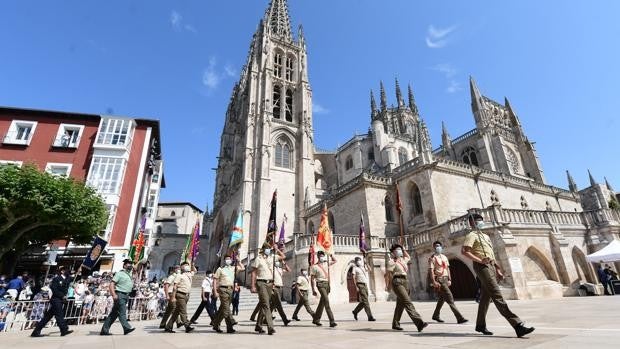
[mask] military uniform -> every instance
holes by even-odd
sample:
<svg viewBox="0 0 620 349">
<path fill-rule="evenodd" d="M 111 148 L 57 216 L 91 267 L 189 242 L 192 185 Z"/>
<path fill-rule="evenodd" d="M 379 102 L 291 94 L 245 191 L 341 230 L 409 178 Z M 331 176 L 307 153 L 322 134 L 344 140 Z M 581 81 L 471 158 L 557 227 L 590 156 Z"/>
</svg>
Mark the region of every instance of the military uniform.
<svg viewBox="0 0 620 349">
<path fill-rule="evenodd" d="M 420 332 L 426 324 L 416 310 L 409 296 L 409 283 L 407 275 L 410 258 L 406 257 L 399 257 L 397 258 L 391 258 L 388 262 L 388 266 L 387 271 L 392 273 L 392 288 L 397 298 L 395 311 L 393 318 L 392 327 L 395 329 L 400 329 L 400 320 L 404 309 L 405 310 Z"/>
<path fill-rule="evenodd" d="M 486 329 L 486 316 L 490 302 L 493 302 L 502 316 L 514 327 L 522 323 L 521 319 L 518 316 L 511 312 L 501 293 L 496 277 L 495 260 L 492 243 L 489 236 L 476 229 L 469 233 L 465 238 L 463 246 L 471 248 L 471 253 L 482 259 L 488 258 L 494 262 L 487 264 L 481 264 L 474 261 L 473 264 L 474 270 L 480 281 L 480 286 L 481 292 L 476 323 L 476 329 Z"/>
<path fill-rule="evenodd" d="M 175 289 L 173 292 L 175 295 L 176 305 L 166 325 L 166 329 L 168 332 L 172 331 L 174 323 L 180 318 L 180 324 L 185 326 L 187 331 L 191 331 L 190 322 L 187 317 L 187 303 L 189 298 L 194 272 L 188 271 L 182 273 L 175 278 L 173 283 Z"/>
<path fill-rule="evenodd" d="M 467 321 L 455 306 L 453 296 L 449 287 L 449 283 L 451 282 L 449 268 L 449 261 L 447 257 L 439 252 L 429 258 L 429 271 L 431 276 L 440 286 L 436 290 L 438 296 L 438 300 L 432 318 L 437 321 L 441 322 L 439 315 L 444 302 L 449 305 L 457 320 L 460 323 Z"/>
<path fill-rule="evenodd" d="M 170 301 L 170 296 L 173 291 L 173 287 L 175 279 L 180 275 L 172 272 L 163 283 L 168 285 L 168 292 L 166 295 L 168 298 L 166 308 L 159 327 L 162 329 L 166 327 L 168 320 L 174 311 L 176 307 L 176 302 Z M 180 327 L 181 325 L 178 318 L 177 321 L 177 326 Z"/>
<path fill-rule="evenodd" d="M 298 291 L 300 295 L 298 304 L 293 314 L 292 319 L 299 320 L 297 315 L 302 306 L 304 306 L 306 310 L 312 317 L 314 320 L 315 314 L 311 308 L 309 304 L 308 296 L 310 289 L 310 282 L 307 276 L 301 275 L 297 277 L 296 283 Z"/>
<path fill-rule="evenodd" d="M 116 320 L 118 318 L 123 328 L 125 334 L 126 334 L 134 330 L 129 324 L 127 320 L 127 306 L 129 299 L 129 294 L 133 288 L 133 281 L 131 277 L 131 272 L 123 269 L 123 270 L 116 272 L 112 280 L 115 285 L 115 292 L 117 297 L 109 314 L 106 318 L 100 333 L 102 335 L 108 335 L 111 326 Z"/>
<path fill-rule="evenodd" d="M 287 326 L 290 320 L 288 320 L 283 308 L 280 297 L 281 297 L 281 292 L 283 285 L 283 268 L 276 265 L 274 273 L 274 288 L 272 293 L 271 304 L 271 310 L 275 309 L 279 314 L 285 326 Z"/>
<path fill-rule="evenodd" d="M 314 324 L 319 325 L 324 308 L 327 313 L 330 323 L 332 327 L 336 325 L 329 301 L 330 286 L 329 273 L 329 266 L 328 262 L 320 262 L 312 266 L 310 274 L 316 281 L 317 288 L 320 295 L 320 301 L 316 309 L 313 319 Z"/>
<path fill-rule="evenodd" d="M 368 276 L 366 268 L 364 267 L 355 266 L 353 269 L 353 277 L 356 284 L 357 289 L 358 293 L 359 303 L 353 311 L 353 315 L 357 321 L 357 315 L 363 308 L 366 313 L 369 320 L 374 320 L 372 315 L 368 298 Z"/>
<path fill-rule="evenodd" d="M 217 269 L 214 275 L 214 278 L 217 283 L 217 290 L 220 301 L 220 306 L 213 322 L 213 328 L 220 333 L 220 325 L 222 321 L 226 321 L 227 331 L 232 332 L 235 321 L 231 313 L 231 306 L 230 308 L 235 278 L 235 266 L 229 265 L 231 266 L 223 266 Z M 236 271 L 243 271 L 244 267 L 240 269 Z"/>
<path fill-rule="evenodd" d="M 262 328 L 262 324 L 266 322 L 269 333 L 274 333 L 272 317 L 270 307 L 270 301 L 273 295 L 273 282 L 274 278 L 273 271 L 273 257 L 261 254 L 255 258 L 253 267 L 256 272 L 256 283 L 259 299 L 259 312 L 256 323 L 255 329 L 258 333 L 263 332 Z"/>
<path fill-rule="evenodd" d="M 41 331 L 51 319 L 54 316 L 56 320 L 56 323 L 60 329 L 61 333 L 61 337 L 71 332 L 64 318 L 63 304 L 67 295 L 70 282 L 69 278 L 58 274 L 51 282 L 50 287 L 52 294 L 49 302 L 50 306 L 45 313 L 42 319 L 37 324 L 31 335 L 33 337 L 37 337 L 41 336 Z"/>
</svg>

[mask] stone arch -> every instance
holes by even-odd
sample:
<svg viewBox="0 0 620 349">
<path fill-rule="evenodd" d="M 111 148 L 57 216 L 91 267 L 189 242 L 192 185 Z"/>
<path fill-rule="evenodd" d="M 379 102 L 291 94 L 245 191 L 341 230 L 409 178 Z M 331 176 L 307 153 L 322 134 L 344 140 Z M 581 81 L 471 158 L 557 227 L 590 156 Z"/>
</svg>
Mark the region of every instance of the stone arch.
<svg viewBox="0 0 620 349">
<path fill-rule="evenodd" d="M 330 211 L 328 214 L 328 224 L 333 234 L 335 234 L 335 222 L 334 217 L 332 212 Z"/>
<path fill-rule="evenodd" d="M 291 137 L 287 131 L 283 130 L 281 132 L 277 132 L 275 136 L 273 137 L 272 142 L 274 148 L 274 152 L 275 166 L 280 167 L 292 169 L 294 168 L 295 150 L 294 142 L 293 141 L 294 137 Z"/>
<path fill-rule="evenodd" d="M 391 199 L 389 195 L 386 195 L 384 199 L 385 216 L 385 220 L 388 222 L 393 222 L 395 221 L 394 216 L 394 206 Z"/>
<path fill-rule="evenodd" d="M 584 281 L 595 284 L 598 282 L 592 269 L 590 263 L 588 263 L 584 253 L 575 245 L 572 250 L 572 257 L 577 273 L 578 279 L 574 282 Z"/>
<path fill-rule="evenodd" d="M 181 257 L 179 252 L 177 251 L 173 251 L 168 253 L 164 256 L 164 257 L 162 261 L 162 265 L 161 269 L 164 273 L 169 274 L 171 268 L 175 266 L 176 265 L 178 265 Z"/>
<path fill-rule="evenodd" d="M 422 200 L 421 196 L 421 192 L 418 185 L 414 181 L 410 181 L 408 185 L 408 194 L 410 202 L 411 202 L 410 211 L 413 216 L 417 216 L 422 215 L 424 211 L 423 208 Z"/>
<path fill-rule="evenodd" d="M 310 220 L 308 223 L 308 229 L 306 233 L 307 234 L 314 234 L 315 230 L 314 222 Z"/>
<path fill-rule="evenodd" d="M 455 299 L 471 299 L 475 298 L 477 287 L 475 276 L 473 272 L 468 265 L 459 258 L 457 257 L 449 259 L 450 266 L 449 266 L 452 282 L 451 290 Z"/>
<path fill-rule="evenodd" d="M 550 243 L 552 260 L 555 262 L 557 272 L 561 283 L 566 286 L 570 285 L 570 280 L 567 269 L 565 261 L 563 257 L 560 245 L 557 239 L 554 234 L 550 234 Z"/>
<path fill-rule="evenodd" d="M 530 246 L 525 252 L 523 260 L 525 274 L 527 281 L 536 281 L 549 280 L 559 282 L 559 278 L 555 269 L 548 259 L 539 249 L 534 246 Z"/>
</svg>

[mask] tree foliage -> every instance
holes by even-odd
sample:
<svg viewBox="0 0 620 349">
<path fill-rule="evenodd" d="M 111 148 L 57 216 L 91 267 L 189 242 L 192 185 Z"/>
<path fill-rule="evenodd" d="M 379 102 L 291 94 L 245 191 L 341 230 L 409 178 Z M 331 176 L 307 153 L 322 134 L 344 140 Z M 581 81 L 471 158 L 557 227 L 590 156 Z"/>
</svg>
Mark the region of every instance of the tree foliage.
<svg viewBox="0 0 620 349">
<path fill-rule="evenodd" d="M 42 246 L 54 240 L 69 239 L 75 243 L 82 244 L 90 243 L 94 237 L 105 227 L 108 215 L 107 207 L 102 199 L 94 190 L 83 183 L 67 177 L 59 177 L 40 171 L 33 165 L 27 165 L 21 168 L 13 165 L 0 166 L 0 259 L 10 250 L 23 251 L 30 247 Z"/>
</svg>

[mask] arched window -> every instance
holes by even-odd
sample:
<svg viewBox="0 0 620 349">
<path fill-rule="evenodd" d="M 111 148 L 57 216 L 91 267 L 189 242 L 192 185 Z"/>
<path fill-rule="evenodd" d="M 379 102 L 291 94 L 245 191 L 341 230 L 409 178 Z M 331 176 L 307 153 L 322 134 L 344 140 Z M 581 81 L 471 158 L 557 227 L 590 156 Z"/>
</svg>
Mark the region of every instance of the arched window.
<svg viewBox="0 0 620 349">
<path fill-rule="evenodd" d="M 281 115 L 281 88 L 279 85 L 275 85 L 273 89 L 273 117 L 279 119 L 280 119 Z"/>
<path fill-rule="evenodd" d="M 328 214 L 328 224 L 333 234 L 334 233 L 335 235 L 335 222 L 334 217 L 331 211 Z"/>
<path fill-rule="evenodd" d="M 274 55 L 274 76 L 278 78 L 281 78 L 282 76 L 282 53 L 277 51 L 276 51 Z"/>
<path fill-rule="evenodd" d="M 368 149 L 368 159 L 369 161 L 373 161 L 375 160 L 374 153 L 374 149 L 370 149 L 369 151 Z"/>
<path fill-rule="evenodd" d="M 387 222 L 393 222 L 394 220 L 394 216 L 393 211 L 394 209 L 393 204 L 389 196 L 386 196 L 384 200 L 385 214 L 385 218 Z"/>
<path fill-rule="evenodd" d="M 507 161 L 511 171 L 515 174 L 519 174 L 521 172 L 519 162 L 517 156 L 513 150 L 509 148 L 508 147 L 506 153 L 507 157 Z"/>
<path fill-rule="evenodd" d="M 462 152 L 461 157 L 463 162 L 469 165 L 478 166 L 479 166 L 479 163 L 477 158 L 477 154 L 474 148 L 470 147 L 468 147 Z"/>
<path fill-rule="evenodd" d="M 399 165 L 401 165 L 405 163 L 409 160 L 408 157 L 408 153 L 406 149 L 404 148 L 400 148 L 398 152 L 399 161 Z"/>
<path fill-rule="evenodd" d="M 410 187 L 410 199 L 412 204 L 411 207 L 412 213 L 415 217 L 416 216 L 423 214 L 423 209 L 421 195 L 419 188 L 415 183 L 412 183 Z"/>
<path fill-rule="evenodd" d="M 408 121 L 405 124 L 405 129 L 407 134 L 411 136 L 414 136 L 414 128 L 412 122 Z"/>
<path fill-rule="evenodd" d="M 345 162 L 345 170 L 347 171 L 353 168 L 353 160 L 351 155 L 348 155 Z"/>
<path fill-rule="evenodd" d="M 293 81 L 294 63 L 294 58 L 290 56 L 289 55 L 286 59 L 286 71 L 285 76 L 286 80 L 291 82 Z"/>
<path fill-rule="evenodd" d="M 288 168 L 292 168 L 292 147 L 288 141 L 284 137 L 280 137 L 276 143 L 275 148 L 275 165 L 279 167 Z"/>
<path fill-rule="evenodd" d="M 173 210 L 172 209 L 170 216 L 172 217 L 176 216 L 176 212 Z"/>
<path fill-rule="evenodd" d="M 314 224 L 311 220 L 308 224 L 308 229 L 307 234 L 314 234 Z"/>
<path fill-rule="evenodd" d="M 285 107 L 285 117 L 286 121 L 292 122 L 293 120 L 293 92 L 289 89 L 286 90 Z"/>
</svg>

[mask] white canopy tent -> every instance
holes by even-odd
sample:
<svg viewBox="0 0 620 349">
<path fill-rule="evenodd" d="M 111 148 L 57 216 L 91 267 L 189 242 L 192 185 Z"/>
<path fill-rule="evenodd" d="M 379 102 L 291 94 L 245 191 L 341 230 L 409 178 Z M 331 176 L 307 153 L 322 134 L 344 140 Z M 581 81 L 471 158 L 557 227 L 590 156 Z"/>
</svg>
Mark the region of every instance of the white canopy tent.
<svg viewBox="0 0 620 349">
<path fill-rule="evenodd" d="M 607 245 L 607 246 L 600 250 L 594 253 L 587 256 L 588 261 L 593 263 L 608 262 L 615 262 L 620 261 L 620 241 L 614 240 Z"/>
</svg>

